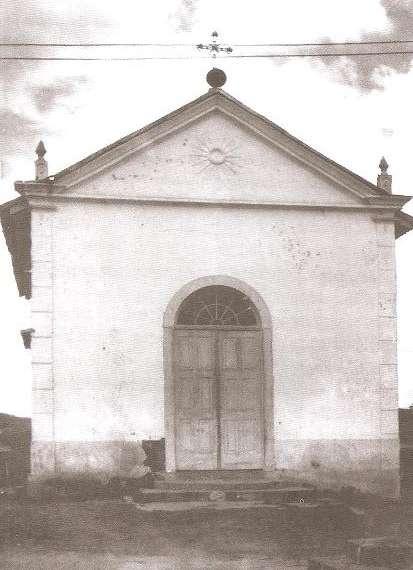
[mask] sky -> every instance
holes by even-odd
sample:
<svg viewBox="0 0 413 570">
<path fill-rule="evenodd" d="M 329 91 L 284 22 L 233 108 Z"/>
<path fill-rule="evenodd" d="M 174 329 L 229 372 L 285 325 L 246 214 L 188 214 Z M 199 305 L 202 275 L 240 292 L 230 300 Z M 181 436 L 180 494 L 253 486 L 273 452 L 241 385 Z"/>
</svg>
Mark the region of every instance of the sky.
<svg viewBox="0 0 413 570">
<path fill-rule="evenodd" d="M 186 47 L 60 48 L 0 47 L 0 56 L 84 57 L 107 56 L 182 56 L 186 59 L 175 60 L 54 62 L 48 61 L 0 61 L 0 204 L 18 196 L 13 189 L 14 180 L 31 180 L 34 176 L 35 147 L 40 139 L 45 142 L 50 175 L 186 103 L 207 91 L 206 73 L 213 65 L 223 68 L 227 75 L 226 91 L 319 151 L 369 180 L 375 183 L 381 156 L 385 154 L 393 179 L 393 193 L 413 195 L 411 156 L 413 69 L 413 54 L 380 56 L 276 59 L 272 58 L 200 59 L 195 44 L 210 42 L 210 33 L 215 30 L 226 45 L 274 43 L 302 43 L 413 40 L 413 0 L 299 0 L 240 2 L 236 0 L 71 0 L 15 0 L 0 4 L 0 43 L 160 43 L 191 44 Z M 31 413 L 30 351 L 24 349 L 19 330 L 30 327 L 29 301 L 19 298 L 5 241 L 0 233 L 0 412 L 27 415 Z M 413 403 L 413 297 L 413 233 L 397 240 L 400 405 L 406 407 Z M 273 53 L 283 48 L 234 47 L 234 55 Z M 363 49 L 396 50 L 401 48 L 384 43 Z M 413 215 L 413 200 L 404 210 Z M 413 44 L 401 46 L 413 50 Z"/>
</svg>

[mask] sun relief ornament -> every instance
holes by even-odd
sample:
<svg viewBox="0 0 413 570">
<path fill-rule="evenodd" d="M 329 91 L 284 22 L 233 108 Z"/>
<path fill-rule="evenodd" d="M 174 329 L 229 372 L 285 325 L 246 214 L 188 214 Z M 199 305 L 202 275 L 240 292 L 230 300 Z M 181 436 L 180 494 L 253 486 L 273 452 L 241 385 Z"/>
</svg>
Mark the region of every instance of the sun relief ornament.
<svg viewBox="0 0 413 570">
<path fill-rule="evenodd" d="M 226 157 L 224 151 L 219 148 L 215 147 L 208 152 L 208 159 L 212 164 L 219 165 L 224 163 L 226 159 Z"/>
<path fill-rule="evenodd" d="M 233 174 L 237 173 L 241 166 L 240 161 L 240 155 L 236 152 L 238 147 L 236 143 L 228 141 L 219 141 L 207 140 L 203 142 L 200 142 L 198 147 L 191 156 L 194 164 L 200 173 L 201 172 L 214 169 L 229 172 Z"/>
</svg>

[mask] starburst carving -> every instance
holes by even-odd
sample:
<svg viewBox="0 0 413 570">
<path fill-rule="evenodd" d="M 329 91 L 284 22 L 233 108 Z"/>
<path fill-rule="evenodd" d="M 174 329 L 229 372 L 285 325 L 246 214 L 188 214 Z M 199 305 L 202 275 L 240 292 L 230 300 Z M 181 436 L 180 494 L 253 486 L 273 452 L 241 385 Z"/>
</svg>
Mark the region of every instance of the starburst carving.
<svg viewBox="0 0 413 570">
<path fill-rule="evenodd" d="M 234 174 L 242 167 L 241 162 L 241 156 L 237 152 L 237 145 L 230 141 L 205 140 L 197 146 L 196 150 L 197 151 L 190 155 L 195 165 L 199 170 L 201 172 L 212 168 L 226 170 Z"/>
</svg>

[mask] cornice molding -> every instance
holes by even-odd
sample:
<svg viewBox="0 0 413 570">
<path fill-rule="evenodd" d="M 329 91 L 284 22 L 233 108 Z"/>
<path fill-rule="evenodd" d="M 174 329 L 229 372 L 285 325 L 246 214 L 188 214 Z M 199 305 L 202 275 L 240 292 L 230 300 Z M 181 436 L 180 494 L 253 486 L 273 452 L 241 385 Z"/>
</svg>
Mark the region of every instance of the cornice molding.
<svg viewBox="0 0 413 570">
<path fill-rule="evenodd" d="M 157 196 L 139 196 L 135 197 L 125 196 L 98 196 L 75 194 L 77 195 L 51 194 L 46 195 L 42 194 L 28 193 L 25 196 L 30 206 L 38 208 L 55 208 L 58 203 L 70 202 L 113 203 L 143 204 L 185 206 L 210 206 L 258 208 L 305 209 L 339 210 L 362 211 L 374 211 L 393 210 L 397 209 L 394 204 L 382 202 L 377 203 L 351 204 L 344 204 L 296 202 L 288 202 L 241 200 L 221 200 L 215 199 L 211 200 L 196 198 L 177 198 Z"/>
<path fill-rule="evenodd" d="M 16 191 L 23 196 L 29 193 L 34 191 L 41 192 L 45 194 L 54 192 L 57 190 L 62 190 L 67 189 L 65 185 L 54 183 L 53 179 L 49 179 L 51 180 L 36 182 L 38 181 L 15 181 L 14 186 Z"/>
<path fill-rule="evenodd" d="M 411 196 L 397 195 L 393 194 L 389 194 L 386 196 L 371 196 L 366 198 L 366 200 L 369 204 L 378 206 L 382 205 L 386 207 L 390 207 L 400 210 L 411 198 Z"/>
</svg>

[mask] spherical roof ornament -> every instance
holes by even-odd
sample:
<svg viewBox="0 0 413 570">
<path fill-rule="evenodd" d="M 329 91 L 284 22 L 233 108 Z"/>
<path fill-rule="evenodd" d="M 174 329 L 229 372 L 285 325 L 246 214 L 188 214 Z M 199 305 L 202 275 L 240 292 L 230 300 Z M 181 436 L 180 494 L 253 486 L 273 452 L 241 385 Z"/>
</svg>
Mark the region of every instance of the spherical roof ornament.
<svg viewBox="0 0 413 570">
<path fill-rule="evenodd" d="M 226 74 L 220 69 L 216 68 L 212 68 L 207 74 L 206 79 L 208 84 L 213 88 L 219 88 L 223 86 L 226 82 Z"/>
</svg>

